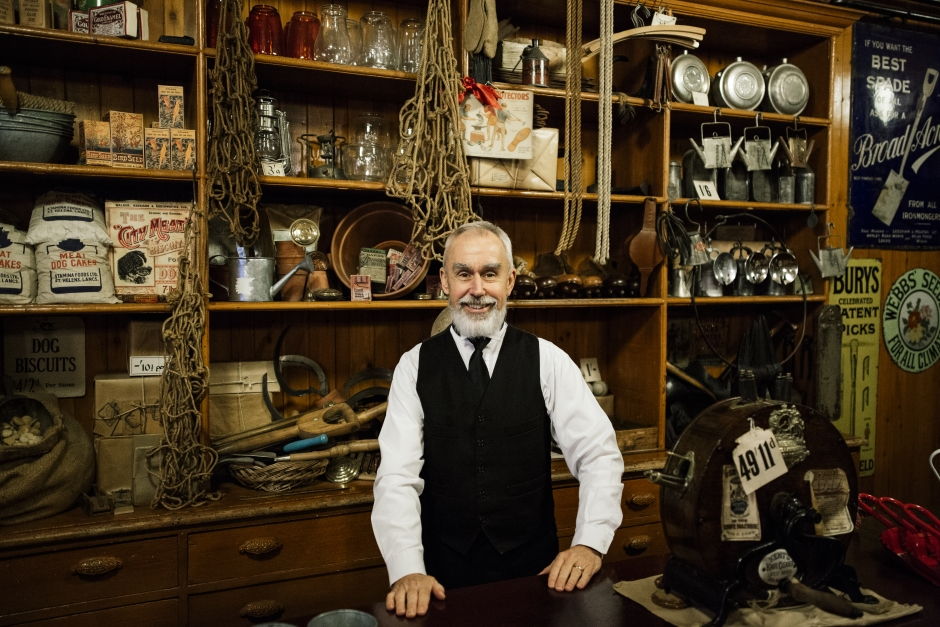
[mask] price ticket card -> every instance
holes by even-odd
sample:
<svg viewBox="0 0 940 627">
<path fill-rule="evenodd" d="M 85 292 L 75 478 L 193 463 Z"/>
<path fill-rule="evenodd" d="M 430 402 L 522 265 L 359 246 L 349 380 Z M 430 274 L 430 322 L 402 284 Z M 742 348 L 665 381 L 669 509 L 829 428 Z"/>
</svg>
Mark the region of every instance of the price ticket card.
<svg viewBox="0 0 940 627">
<path fill-rule="evenodd" d="M 751 494 L 759 488 L 786 473 L 787 469 L 780 448 L 772 431 L 760 428 L 752 428 L 736 440 L 738 444 L 731 456 L 741 481 L 742 488 L 746 494 Z"/>
</svg>

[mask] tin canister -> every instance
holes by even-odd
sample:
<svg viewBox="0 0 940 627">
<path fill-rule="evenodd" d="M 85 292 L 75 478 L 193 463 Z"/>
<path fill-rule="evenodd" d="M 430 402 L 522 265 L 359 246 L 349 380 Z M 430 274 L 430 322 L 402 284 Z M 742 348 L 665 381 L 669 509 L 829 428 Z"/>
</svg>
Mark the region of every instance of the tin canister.
<svg viewBox="0 0 940 627">
<path fill-rule="evenodd" d="M 711 81 L 707 68 L 704 63 L 697 57 L 685 51 L 671 62 L 671 83 L 673 94 L 677 101 L 688 103 L 694 103 L 693 92 L 700 92 L 707 95 Z"/>
<path fill-rule="evenodd" d="M 802 71 L 796 66 L 790 63 L 784 58 L 780 64 L 766 69 L 762 72 L 766 82 L 766 93 L 761 106 L 762 110 L 788 115 L 800 115 L 808 104 L 810 92 L 808 80 Z"/>
<path fill-rule="evenodd" d="M 808 167 L 803 168 L 794 168 L 795 178 L 795 202 L 801 204 L 813 204 L 815 195 L 815 173 Z"/>
<path fill-rule="evenodd" d="M 756 66 L 738 57 L 735 61 L 717 73 L 711 84 L 711 100 L 720 106 L 746 110 L 754 110 L 760 105 L 764 98 L 766 89 L 764 76 Z"/>
</svg>

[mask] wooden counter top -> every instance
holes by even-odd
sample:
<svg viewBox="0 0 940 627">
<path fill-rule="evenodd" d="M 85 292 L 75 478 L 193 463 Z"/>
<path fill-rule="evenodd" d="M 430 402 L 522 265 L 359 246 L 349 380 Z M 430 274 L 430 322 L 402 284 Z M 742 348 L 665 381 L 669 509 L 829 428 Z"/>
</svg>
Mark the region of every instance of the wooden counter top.
<svg viewBox="0 0 940 627">
<path fill-rule="evenodd" d="M 213 524 L 261 519 L 279 519 L 301 514 L 309 518 L 311 511 L 325 516 L 372 508 L 372 481 L 357 480 L 343 485 L 320 480 L 307 487 L 283 494 L 269 493 L 248 489 L 232 483 L 222 483 L 220 487 L 221 499 L 203 506 L 170 511 L 139 507 L 132 513 L 116 515 L 112 513 L 89 516 L 78 506 L 57 515 L 29 522 L 0 527 L 0 550 L 45 546 L 54 543 L 108 538 L 130 534 L 164 533 L 185 528 L 190 529 Z M 638 476 L 643 470 L 662 468 L 664 455 L 661 451 L 631 453 L 625 456 L 625 477 Z M 559 486 L 574 480 L 562 459 L 552 461 L 552 480 Z"/>
</svg>

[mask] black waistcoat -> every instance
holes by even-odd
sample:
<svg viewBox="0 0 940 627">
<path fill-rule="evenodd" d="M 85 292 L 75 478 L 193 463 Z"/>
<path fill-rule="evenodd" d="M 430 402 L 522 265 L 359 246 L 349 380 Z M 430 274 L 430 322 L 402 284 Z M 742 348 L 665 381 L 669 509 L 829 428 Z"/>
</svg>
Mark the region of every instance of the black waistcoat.
<svg viewBox="0 0 940 627">
<path fill-rule="evenodd" d="M 425 341 L 421 347 L 416 388 L 424 411 L 424 465 L 421 475 L 426 484 L 421 498 L 423 534 L 426 552 L 438 541 L 464 554 L 481 531 L 501 554 L 538 538 L 554 537 L 556 533 L 550 471 L 550 426 L 540 385 L 538 340 L 535 336 L 509 326 L 486 392 L 478 401 L 465 366 L 454 343 L 449 329 Z"/>
</svg>

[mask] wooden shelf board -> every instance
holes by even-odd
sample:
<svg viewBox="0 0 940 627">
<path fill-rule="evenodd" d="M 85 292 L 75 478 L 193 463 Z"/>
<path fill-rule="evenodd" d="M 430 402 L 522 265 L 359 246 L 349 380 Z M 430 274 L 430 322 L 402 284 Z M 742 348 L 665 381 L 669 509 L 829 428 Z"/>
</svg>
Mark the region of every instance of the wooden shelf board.
<svg viewBox="0 0 940 627">
<path fill-rule="evenodd" d="M 135 313 L 169 313 L 169 305 L 165 303 L 118 303 L 116 304 L 48 304 L 0 305 L 0 314 L 5 315 L 71 315 L 94 314 L 108 314 L 123 315 Z"/>
<path fill-rule="evenodd" d="M 255 302 L 236 302 L 220 301 L 208 303 L 209 311 L 288 311 L 373 310 L 443 309 L 448 301 L 435 300 L 398 299 L 400 300 L 374 300 L 370 302 L 332 301 L 308 302 L 304 301 L 296 302 L 265 301 Z M 510 308 L 526 309 L 543 308 L 656 307 L 663 301 L 653 298 L 603 298 L 593 299 L 551 299 L 511 300 L 507 302 Z"/>
<path fill-rule="evenodd" d="M 726 208 L 748 210 L 761 210 L 795 212 L 796 211 L 804 211 L 808 212 L 815 211 L 823 212 L 829 209 L 828 204 L 791 204 L 758 202 L 735 200 L 700 200 L 702 207 L 707 208 Z M 697 199 L 679 198 L 671 201 L 674 206 L 683 205 L 689 202 L 696 202 Z"/>
<path fill-rule="evenodd" d="M 677 102 L 673 102 L 669 105 L 673 112 L 696 114 L 711 118 L 717 109 L 720 122 L 722 117 L 749 119 L 755 119 L 759 113 L 763 122 L 784 122 L 791 123 L 795 121 L 804 126 L 830 127 L 831 121 L 825 118 L 786 115 L 768 112 L 735 109 L 731 108 L 711 106 L 704 106 Z"/>
<path fill-rule="evenodd" d="M 16 162 L 0 162 L 0 173 L 17 173 L 38 176 L 59 176 L 81 178 L 91 178 L 122 179 L 192 181 L 192 172 L 183 170 L 161 170 L 63 164 Z"/>
<path fill-rule="evenodd" d="M 787 295 L 785 296 L 756 296 L 738 297 L 734 296 L 720 297 L 696 297 L 695 302 L 697 306 L 760 305 L 787 304 L 800 304 L 804 297 L 797 295 Z M 690 306 L 692 301 L 688 298 L 668 297 L 665 302 L 670 306 Z M 821 303 L 826 302 L 826 295 L 814 294 L 806 297 L 806 302 Z"/>
</svg>

